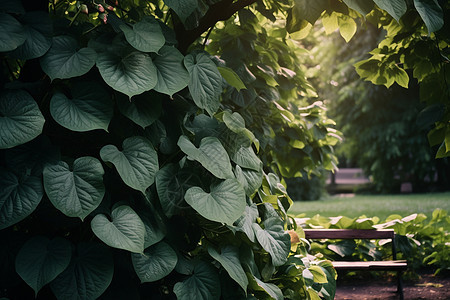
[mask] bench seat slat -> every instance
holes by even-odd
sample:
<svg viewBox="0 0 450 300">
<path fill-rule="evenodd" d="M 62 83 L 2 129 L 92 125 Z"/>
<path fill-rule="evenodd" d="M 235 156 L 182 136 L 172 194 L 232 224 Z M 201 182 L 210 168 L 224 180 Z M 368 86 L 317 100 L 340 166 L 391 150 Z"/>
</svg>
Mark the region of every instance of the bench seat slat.
<svg viewBox="0 0 450 300">
<path fill-rule="evenodd" d="M 407 270 L 407 260 L 396 260 L 394 261 L 362 261 L 333 261 L 332 263 L 334 268 L 338 270 L 340 269 L 343 270 Z"/>
<path fill-rule="evenodd" d="M 304 229 L 306 239 L 393 239 L 395 235 L 394 229 L 375 230 L 377 229 Z"/>
</svg>

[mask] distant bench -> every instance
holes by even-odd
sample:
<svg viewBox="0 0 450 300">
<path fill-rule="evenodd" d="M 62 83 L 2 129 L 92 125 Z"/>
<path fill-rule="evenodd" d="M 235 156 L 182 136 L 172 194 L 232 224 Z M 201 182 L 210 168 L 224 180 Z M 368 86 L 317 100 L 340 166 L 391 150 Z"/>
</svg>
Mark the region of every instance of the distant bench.
<svg viewBox="0 0 450 300">
<path fill-rule="evenodd" d="M 355 270 L 378 271 L 397 271 L 397 289 L 400 299 L 403 299 L 403 286 L 401 276 L 401 272 L 407 269 L 407 260 L 396 260 L 396 249 L 394 240 L 395 236 L 394 230 L 390 229 L 377 230 L 375 229 L 304 229 L 306 239 L 391 239 L 393 258 L 393 260 L 377 261 L 333 261 L 332 264 L 337 271 L 342 270 Z"/>
</svg>

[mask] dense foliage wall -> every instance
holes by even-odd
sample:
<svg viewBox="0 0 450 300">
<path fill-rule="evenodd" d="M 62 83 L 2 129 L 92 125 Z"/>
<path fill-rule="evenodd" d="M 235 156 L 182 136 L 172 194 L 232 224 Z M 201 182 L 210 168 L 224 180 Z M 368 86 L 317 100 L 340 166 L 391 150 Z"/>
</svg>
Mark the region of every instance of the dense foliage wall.
<svg viewBox="0 0 450 300">
<path fill-rule="evenodd" d="M 300 99 L 313 91 L 303 76 L 295 51 L 297 45 L 288 34 L 305 28 L 324 12 L 346 9 L 342 31 L 360 11 L 359 1 L 345 1 L 352 9 L 339 1 L 255 1 L 251 0 L 115 1 L 33 1 L 5 0 L 0 3 L 1 92 L 0 97 L 0 213 L 1 262 L 0 296 L 12 299 L 27 299 L 36 295 L 41 299 L 137 299 L 150 297 L 160 299 L 301 299 L 334 298 L 336 274 L 330 263 L 308 256 L 299 230 L 286 213 L 291 203 L 280 177 L 312 172 L 318 166 L 333 168 L 334 157 L 331 147 L 338 138 L 319 101 L 307 104 Z M 273 30 L 268 29 L 267 20 L 286 22 Z M 381 8 L 390 10 L 386 1 L 375 1 Z M 429 9 L 420 10 L 420 18 L 429 17 Z M 442 8 L 436 3 L 431 9 Z"/>
</svg>

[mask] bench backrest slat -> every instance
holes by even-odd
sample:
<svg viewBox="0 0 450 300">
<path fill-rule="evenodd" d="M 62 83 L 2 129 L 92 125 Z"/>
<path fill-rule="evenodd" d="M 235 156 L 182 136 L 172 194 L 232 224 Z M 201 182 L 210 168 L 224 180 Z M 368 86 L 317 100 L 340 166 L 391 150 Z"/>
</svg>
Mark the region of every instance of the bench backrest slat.
<svg viewBox="0 0 450 300">
<path fill-rule="evenodd" d="M 384 229 L 380 230 L 374 229 L 304 229 L 306 239 L 394 239 L 395 233 L 393 229 Z"/>
</svg>

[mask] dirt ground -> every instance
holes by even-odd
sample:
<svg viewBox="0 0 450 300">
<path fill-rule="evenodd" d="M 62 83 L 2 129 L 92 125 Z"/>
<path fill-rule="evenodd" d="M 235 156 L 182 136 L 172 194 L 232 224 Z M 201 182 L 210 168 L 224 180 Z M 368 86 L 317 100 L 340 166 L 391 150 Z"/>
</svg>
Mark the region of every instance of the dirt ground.
<svg viewBox="0 0 450 300">
<path fill-rule="evenodd" d="M 366 280 L 338 281 L 335 300 L 389 300 L 400 299 L 396 293 L 397 285 L 395 280 L 388 281 L 386 280 Z M 416 281 L 404 281 L 403 291 L 405 300 L 423 300 L 427 299 L 440 300 L 450 300 L 450 276 L 444 276 L 436 277 L 431 274 L 422 274 L 420 279 Z"/>
</svg>

